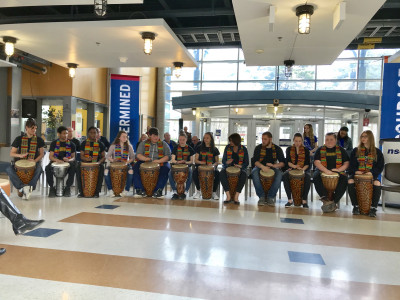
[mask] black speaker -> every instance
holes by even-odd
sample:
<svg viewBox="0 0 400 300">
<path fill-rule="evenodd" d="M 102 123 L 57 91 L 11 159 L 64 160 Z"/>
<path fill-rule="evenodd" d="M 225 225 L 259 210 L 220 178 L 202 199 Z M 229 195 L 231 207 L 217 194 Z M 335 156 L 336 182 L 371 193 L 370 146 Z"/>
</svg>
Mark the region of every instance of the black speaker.
<svg viewBox="0 0 400 300">
<path fill-rule="evenodd" d="M 181 117 L 179 120 L 179 131 L 180 133 L 183 129 L 183 120 Z"/>
<path fill-rule="evenodd" d="M 37 104 L 36 100 L 32 99 L 22 99 L 22 118 L 32 118 L 36 119 L 37 117 Z"/>
</svg>

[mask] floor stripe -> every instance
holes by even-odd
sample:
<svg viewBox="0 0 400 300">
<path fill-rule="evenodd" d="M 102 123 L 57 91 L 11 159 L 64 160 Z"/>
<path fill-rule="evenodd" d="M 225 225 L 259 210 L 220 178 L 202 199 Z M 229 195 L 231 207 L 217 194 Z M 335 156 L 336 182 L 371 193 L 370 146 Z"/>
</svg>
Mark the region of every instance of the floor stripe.
<svg viewBox="0 0 400 300">
<path fill-rule="evenodd" d="M 250 211 L 254 211 L 300 215 L 347 218 L 370 220 L 391 221 L 396 222 L 400 222 L 400 214 L 389 214 L 378 211 L 376 218 L 360 215 L 353 216 L 350 210 L 338 210 L 333 213 L 329 213 L 323 214 L 321 209 L 306 209 L 294 207 L 287 208 L 278 204 L 274 207 L 266 206 L 257 206 L 254 204 L 247 204 L 242 202 L 240 206 L 234 205 L 235 204 L 224 205 L 219 201 L 209 200 L 211 201 L 199 200 L 173 200 L 165 198 L 158 199 L 150 198 L 142 198 L 124 197 L 114 201 L 114 202 L 137 203 L 143 204 L 164 205 L 207 208 L 214 208 L 218 209 L 223 208 L 229 210 Z"/>
<path fill-rule="evenodd" d="M 207 266 L 119 256 L 15 246 L 9 245 L 0 245 L 7 248 L 7 253 L 1 257 L 0 273 L 17 276 L 65 282 L 87 284 L 182 296 L 212 299 L 332 299 L 354 299 L 358 298 L 369 299 L 396 299 L 400 293 L 400 286 L 354 282 L 276 273 Z"/>
<path fill-rule="evenodd" d="M 61 222 L 108 226 L 168 231 L 226 236 L 276 241 L 318 245 L 342 247 L 373 250 L 400 252 L 400 238 L 380 236 L 331 232 L 323 231 L 302 230 L 289 228 L 283 228 L 222 223 L 176 219 L 147 217 L 106 214 L 83 212 L 59 221 Z"/>
</svg>

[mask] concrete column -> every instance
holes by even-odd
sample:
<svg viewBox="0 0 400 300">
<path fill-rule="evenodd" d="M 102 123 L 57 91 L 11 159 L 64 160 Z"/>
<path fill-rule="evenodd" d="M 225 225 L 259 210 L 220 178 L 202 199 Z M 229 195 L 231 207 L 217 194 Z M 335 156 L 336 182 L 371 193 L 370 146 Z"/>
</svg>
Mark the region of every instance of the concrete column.
<svg viewBox="0 0 400 300">
<path fill-rule="evenodd" d="M 280 133 L 280 129 L 281 121 L 279 120 L 271 120 L 270 125 L 271 123 L 270 130 L 270 131 L 273 137 L 273 142 L 274 144 L 279 145 Z"/>
<path fill-rule="evenodd" d="M 88 130 L 91 126 L 95 126 L 95 104 L 93 103 L 88 103 L 87 106 L 87 122 Z"/>
<path fill-rule="evenodd" d="M 156 126 L 159 130 L 159 136 L 162 137 L 164 133 L 165 121 L 165 101 L 166 97 L 165 92 L 165 68 L 158 68 L 157 71 L 157 93 L 156 114 Z"/>
<path fill-rule="evenodd" d="M 63 125 L 67 127 L 72 127 L 72 121 L 75 121 L 76 119 L 75 114 L 76 116 L 76 104 L 77 102 L 75 97 L 65 97 L 63 100 Z"/>
<path fill-rule="evenodd" d="M 8 79 L 8 68 L 0 68 L 0 104 L 3 109 L 0 109 L 0 128 L 2 128 L 2 130 L 0 130 L 0 143 L 7 143 L 8 141 L 7 137 L 9 137 L 10 125 L 10 109 L 8 101 L 7 89 Z"/>
<path fill-rule="evenodd" d="M 18 117 L 15 118 L 11 116 L 10 121 L 11 130 L 10 131 L 10 143 L 18 136 L 21 134 L 21 128 L 23 127 L 22 122 L 22 69 L 17 67 L 12 67 L 12 82 L 11 105 L 11 110 L 14 110 L 18 112 Z"/>
<path fill-rule="evenodd" d="M 41 138 L 42 122 L 42 99 L 36 99 L 36 103 L 37 115 L 36 119 L 37 127 L 37 136 L 40 136 Z"/>
</svg>

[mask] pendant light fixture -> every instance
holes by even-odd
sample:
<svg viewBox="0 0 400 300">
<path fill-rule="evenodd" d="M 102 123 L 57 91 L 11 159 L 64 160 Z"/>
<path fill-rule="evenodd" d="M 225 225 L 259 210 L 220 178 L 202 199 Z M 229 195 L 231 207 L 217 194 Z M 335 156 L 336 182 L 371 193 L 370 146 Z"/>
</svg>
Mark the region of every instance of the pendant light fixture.
<svg viewBox="0 0 400 300">
<path fill-rule="evenodd" d="M 311 15 L 312 15 L 314 11 L 314 7 L 311 5 L 301 5 L 296 8 L 296 15 L 298 18 L 298 33 L 301 34 L 309 34 L 310 32 L 310 25 Z"/>
<path fill-rule="evenodd" d="M 107 9 L 107 0 L 94 0 L 94 11 L 97 16 L 102 17 L 106 15 Z"/>
<path fill-rule="evenodd" d="M 151 55 L 152 51 L 152 47 L 153 41 L 155 38 L 155 33 L 151 32 L 142 32 L 142 38 L 144 41 L 144 53 L 148 55 Z"/>
<path fill-rule="evenodd" d="M 177 79 L 180 78 L 180 77 L 182 73 L 182 68 L 184 64 L 183 62 L 173 62 L 174 70 L 173 69 L 173 74 Z"/>
<path fill-rule="evenodd" d="M 9 57 L 13 55 L 15 51 L 15 46 L 17 39 L 13 37 L 8 36 L 4 36 L 3 39 L 4 44 L 5 42 L 5 48 L 4 46 L 5 52 L 5 54 Z"/>
<path fill-rule="evenodd" d="M 74 78 L 76 74 L 76 69 L 78 66 L 78 64 L 72 63 L 67 63 L 67 67 L 69 68 L 69 76 L 72 78 Z"/>
</svg>

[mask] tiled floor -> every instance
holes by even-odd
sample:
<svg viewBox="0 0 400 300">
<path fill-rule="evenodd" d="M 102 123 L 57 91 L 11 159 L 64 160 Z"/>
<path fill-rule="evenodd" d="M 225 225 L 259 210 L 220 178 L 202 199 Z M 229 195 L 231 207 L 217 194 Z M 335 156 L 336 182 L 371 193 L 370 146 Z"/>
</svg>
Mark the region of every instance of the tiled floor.
<svg viewBox="0 0 400 300">
<path fill-rule="evenodd" d="M 246 203 L 241 195 L 241 205 L 223 205 L 223 197 L 219 201 L 181 200 L 172 201 L 170 193 L 164 199 L 112 198 L 102 195 L 98 199 L 70 198 L 47 198 L 37 190 L 28 201 L 23 201 L 14 194 L 11 199 L 28 218 L 43 218 L 47 221 L 39 228 L 21 236 L 14 236 L 8 219 L 0 218 L 1 247 L 7 247 L 7 253 L 0 257 L 0 299 L 228 299 L 400 299 L 400 210 L 389 209 L 383 214 L 380 208 L 376 220 L 362 215 L 353 217 L 343 198 L 340 211 L 327 215 L 322 214 L 319 201 L 309 202 L 310 209 L 283 207 L 287 200 L 284 193 L 274 207 L 256 207 L 257 199 L 251 196 Z"/>
</svg>

